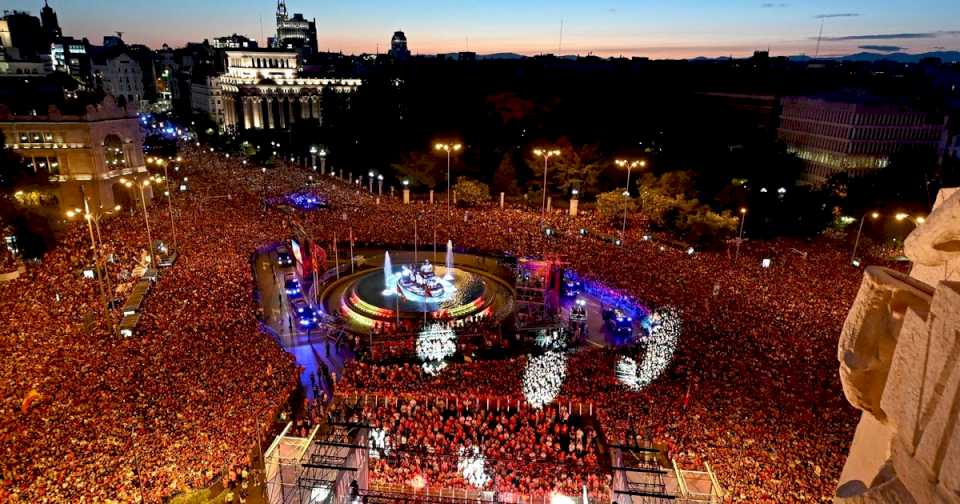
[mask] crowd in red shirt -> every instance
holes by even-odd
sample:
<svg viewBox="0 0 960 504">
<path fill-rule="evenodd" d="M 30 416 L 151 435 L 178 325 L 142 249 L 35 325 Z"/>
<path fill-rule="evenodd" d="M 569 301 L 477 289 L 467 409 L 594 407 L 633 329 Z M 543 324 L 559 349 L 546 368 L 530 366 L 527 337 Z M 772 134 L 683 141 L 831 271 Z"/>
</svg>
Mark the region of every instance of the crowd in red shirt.
<svg viewBox="0 0 960 504">
<path fill-rule="evenodd" d="M 67 231 L 56 248 L 18 280 L 0 286 L 0 351 L 0 502 L 118 501 L 159 500 L 187 488 L 197 488 L 248 462 L 252 445 L 280 410 L 296 383 L 295 361 L 258 327 L 249 256 L 259 245 L 293 235 L 289 214 L 262 205 L 262 198 L 309 186 L 329 197 L 331 208 L 296 216 L 326 244 L 338 233 L 343 260 L 349 227 L 361 243 L 412 244 L 414 218 L 424 230 L 436 226 L 439 241 L 478 251 L 524 255 L 560 254 L 579 273 L 652 306 L 673 305 L 680 310 L 684 328 L 673 363 L 663 376 L 642 391 L 632 392 L 617 383 L 613 371 L 616 355 L 605 349 L 589 349 L 571 356 L 561 396 L 596 404 L 601 429 L 609 442 L 636 436 L 663 444 L 682 466 L 709 462 L 735 500 L 746 502 L 805 502 L 830 498 L 858 415 L 844 402 L 836 371 L 836 339 L 861 275 L 847 264 L 847 252 L 822 239 L 805 242 L 786 240 L 747 244 L 737 260 L 724 250 L 694 253 L 662 244 L 661 237 L 641 241 L 641 225 L 634 221 L 622 247 L 593 237 L 611 230 L 591 214 L 573 218 L 555 213 L 548 218 L 558 234 L 546 237 L 538 214 L 510 208 L 453 209 L 421 203 L 406 205 L 385 196 L 379 203 L 361 187 L 345 185 L 299 167 L 281 166 L 262 171 L 216 154 L 188 149 L 179 177 L 189 176 L 189 191 L 173 193 L 181 259 L 163 272 L 147 299 L 136 338 L 120 339 L 99 313 L 97 283 L 77 273 L 90 260 L 88 231 L 78 224 Z M 494 395 L 519 398 L 525 357 L 510 360 L 456 364 L 431 377 L 414 367 L 356 364 L 338 386 L 344 392 Z M 114 286 L 129 285 L 146 247 L 142 213 L 124 211 L 102 222 L 102 236 L 115 260 L 109 270 Z M 556 461 L 569 450 L 562 440 L 560 451 L 520 430 L 511 430 L 510 442 L 483 446 L 484 450 L 511 452 L 521 440 Z M 154 236 L 170 243 L 169 214 L 161 198 L 149 207 Z M 450 412 L 421 407 L 405 415 L 448 425 Z M 566 477 L 510 484 L 535 491 L 565 485 Z M 500 416 L 478 409 L 471 422 L 496 428 Z M 458 439 L 440 425 L 440 445 Z M 601 489 L 607 477 L 597 474 L 590 484 Z M 576 460 L 595 455 L 590 442 Z M 38 398 L 24 408 L 23 398 L 35 390 Z M 760 269 L 760 258 L 773 258 L 772 268 Z M 395 469 L 377 470 L 391 480 Z"/>
</svg>

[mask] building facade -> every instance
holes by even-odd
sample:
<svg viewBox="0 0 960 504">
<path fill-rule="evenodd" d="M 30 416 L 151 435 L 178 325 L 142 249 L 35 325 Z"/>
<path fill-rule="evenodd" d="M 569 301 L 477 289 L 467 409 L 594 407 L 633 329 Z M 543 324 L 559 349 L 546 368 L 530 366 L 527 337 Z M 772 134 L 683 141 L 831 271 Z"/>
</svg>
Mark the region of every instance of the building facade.
<svg viewBox="0 0 960 504">
<path fill-rule="evenodd" d="M 53 65 L 50 54 L 50 43 L 41 27 L 40 19 L 22 11 L 5 11 L 3 16 L 0 20 L 0 76 L 35 75 L 45 75 L 53 72 Z"/>
<path fill-rule="evenodd" d="M 99 104 L 87 106 L 83 115 L 64 115 L 54 107 L 50 107 L 46 115 L 12 115 L 6 107 L 0 105 L 0 130 L 4 135 L 6 146 L 14 151 L 38 173 L 47 175 L 55 184 L 54 193 L 62 210 L 82 207 L 81 185 L 91 206 L 108 209 L 117 204 L 128 204 L 132 197 L 119 179 L 124 176 L 146 173 L 143 155 L 143 141 L 135 106 L 122 107 L 109 95 Z"/>
<path fill-rule="evenodd" d="M 41 55 L 49 53 L 49 45 L 42 29 L 40 19 L 25 12 L 17 11 L 6 11 L 0 23 L 0 43 L 7 59 L 27 61 L 38 59 Z"/>
<path fill-rule="evenodd" d="M 62 30 L 59 24 L 58 17 L 55 11 L 51 8 L 46 0 L 44 2 L 44 6 L 41 10 L 41 23 L 48 42 L 52 43 L 59 39 L 63 36 Z"/>
<path fill-rule="evenodd" d="M 258 48 L 258 42 L 243 35 L 235 34 L 227 36 L 213 38 L 213 47 L 217 49 L 254 49 Z"/>
<path fill-rule="evenodd" d="M 108 94 L 117 97 L 122 97 L 129 103 L 139 106 L 144 97 L 143 73 L 139 62 L 131 56 L 122 48 L 105 48 L 93 54 L 92 68 L 95 82 Z"/>
<path fill-rule="evenodd" d="M 209 116 L 218 126 L 221 130 L 225 130 L 225 117 L 222 94 L 222 90 L 218 76 L 208 76 L 201 81 L 193 83 L 191 89 L 191 102 L 193 111 L 203 113 Z"/>
<path fill-rule="evenodd" d="M 853 177 L 887 167 L 891 154 L 906 151 L 942 152 L 946 142 L 947 118 L 942 114 L 919 111 L 903 106 L 799 97 L 783 97 L 778 136 L 787 146 L 789 151 L 801 158 L 807 164 L 807 174 L 811 182 L 819 183 L 838 173 L 847 173 Z"/>
<path fill-rule="evenodd" d="M 85 80 L 92 74 L 92 68 L 90 56 L 87 50 L 89 44 L 84 40 L 80 40 L 70 37 L 61 37 L 51 45 L 51 56 L 53 61 L 53 65 L 55 70 L 64 72 Z"/>
<path fill-rule="evenodd" d="M 407 43 L 407 39 L 403 31 L 396 31 L 393 35 L 391 41 L 391 48 L 389 52 L 389 55 L 398 60 L 404 60 L 410 58 L 410 52 Z"/>
<path fill-rule="evenodd" d="M 301 120 L 313 120 L 322 121 L 322 95 L 325 90 L 343 93 L 352 93 L 363 83 L 360 79 L 337 78 L 310 78 L 301 76 L 297 52 L 260 50 L 256 51 L 226 51 L 226 72 L 218 78 L 221 93 L 225 130 L 282 129 Z"/>
<path fill-rule="evenodd" d="M 284 0 L 278 0 L 276 16 L 277 30 L 271 47 L 282 49 L 294 49 L 302 51 L 305 56 L 317 52 L 318 48 L 316 25 L 315 20 L 307 20 L 299 12 L 290 17 Z"/>
</svg>

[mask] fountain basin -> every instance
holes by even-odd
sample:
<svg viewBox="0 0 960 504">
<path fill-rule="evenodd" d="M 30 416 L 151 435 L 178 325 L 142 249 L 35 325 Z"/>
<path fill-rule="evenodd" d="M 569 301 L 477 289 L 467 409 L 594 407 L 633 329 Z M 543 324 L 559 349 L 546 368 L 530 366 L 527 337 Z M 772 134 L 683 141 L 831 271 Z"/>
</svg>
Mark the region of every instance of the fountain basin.
<svg viewBox="0 0 960 504">
<path fill-rule="evenodd" d="M 404 268 L 409 272 L 418 268 L 411 253 L 395 253 L 393 258 L 394 272 L 388 275 L 384 268 L 369 269 L 343 278 L 326 287 L 321 294 L 321 304 L 327 313 L 337 313 L 343 317 L 352 331 L 363 332 L 374 326 L 392 326 L 399 321 L 405 325 L 421 323 L 425 320 L 442 321 L 465 319 L 474 316 L 498 316 L 501 308 L 509 303 L 513 296 L 512 288 L 503 280 L 481 268 L 433 266 L 427 281 L 421 278 L 414 281 L 409 276 L 404 280 Z M 420 287 L 427 284 L 435 286 L 431 292 L 420 291 Z"/>
</svg>

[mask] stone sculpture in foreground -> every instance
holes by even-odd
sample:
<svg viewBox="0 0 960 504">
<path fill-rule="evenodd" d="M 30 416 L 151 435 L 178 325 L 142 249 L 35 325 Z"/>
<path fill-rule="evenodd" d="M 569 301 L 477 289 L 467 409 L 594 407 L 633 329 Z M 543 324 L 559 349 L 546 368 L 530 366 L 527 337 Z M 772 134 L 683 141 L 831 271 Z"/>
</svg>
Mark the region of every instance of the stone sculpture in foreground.
<svg viewBox="0 0 960 504">
<path fill-rule="evenodd" d="M 910 276 L 881 267 L 868 267 L 858 294 L 845 322 L 838 346 L 841 382 L 848 401 L 862 413 L 836 493 L 835 503 L 941 503 L 960 504 L 960 191 L 945 188 L 939 195 L 933 212 L 905 241 L 905 254 L 914 263 Z"/>
</svg>

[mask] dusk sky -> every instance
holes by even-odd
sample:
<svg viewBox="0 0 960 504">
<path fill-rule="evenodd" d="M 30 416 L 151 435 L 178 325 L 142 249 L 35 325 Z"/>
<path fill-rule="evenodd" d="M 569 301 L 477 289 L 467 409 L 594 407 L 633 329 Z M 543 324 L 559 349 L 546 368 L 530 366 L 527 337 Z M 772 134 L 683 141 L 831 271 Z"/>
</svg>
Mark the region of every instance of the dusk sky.
<svg viewBox="0 0 960 504">
<path fill-rule="evenodd" d="M 820 55 L 846 54 L 865 50 L 874 52 L 960 50 L 960 0 L 807 0 L 803 1 L 623 0 L 494 0 L 480 1 L 398 0 L 288 0 L 288 10 L 317 20 L 320 50 L 356 53 L 387 50 L 391 34 L 400 28 L 406 32 L 411 51 L 418 54 L 470 50 L 480 53 L 513 52 L 526 54 L 557 53 L 561 26 L 563 20 L 562 53 L 677 58 L 700 56 L 742 56 L 769 47 L 773 55 L 814 54 L 821 20 L 824 28 Z M 58 13 L 65 35 L 85 37 L 98 44 L 103 35 L 123 30 L 125 41 L 158 47 L 164 43 L 174 46 L 237 32 L 262 40 L 274 31 L 275 0 L 49 0 Z M 4 9 L 26 10 L 38 15 L 43 0 L 4 0 Z"/>
</svg>

